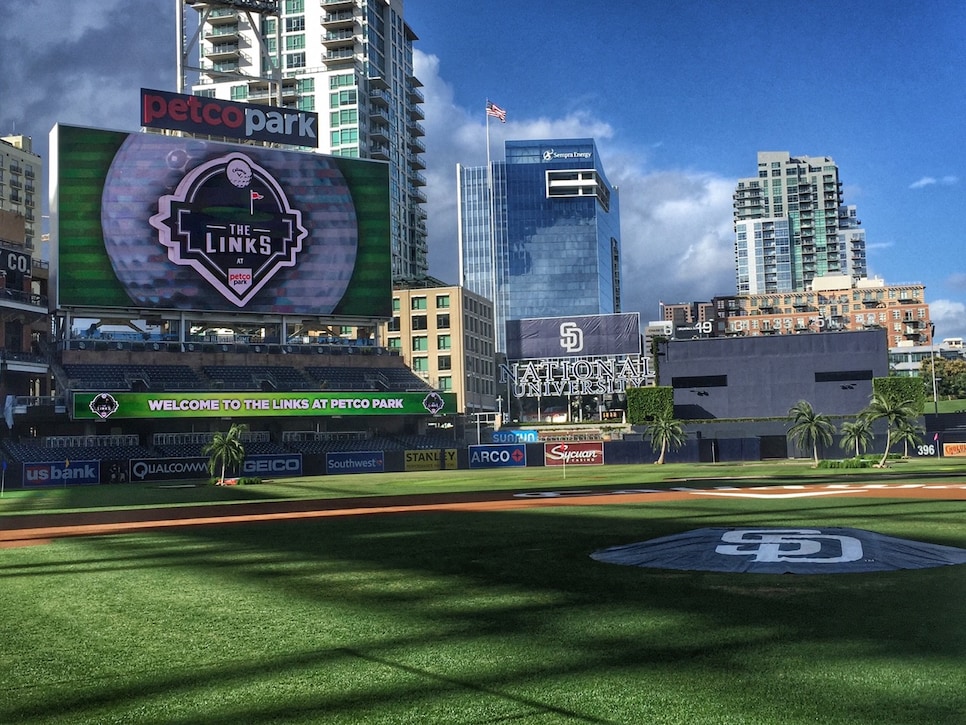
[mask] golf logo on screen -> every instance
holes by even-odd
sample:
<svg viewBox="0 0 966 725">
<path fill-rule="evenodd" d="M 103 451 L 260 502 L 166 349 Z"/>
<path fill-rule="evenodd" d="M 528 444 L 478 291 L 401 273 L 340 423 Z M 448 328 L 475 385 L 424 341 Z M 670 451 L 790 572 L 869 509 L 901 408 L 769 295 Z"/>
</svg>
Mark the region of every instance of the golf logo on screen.
<svg viewBox="0 0 966 725">
<path fill-rule="evenodd" d="M 830 564 L 857 561 L 863 557 L 863 548 L 860 540 L 851 536 L 826 534 L 814 529 L 763 529 L 726 531 L 721 537 L 722 543 L 715 548 L 716 553 L 729 556 L 749 557 L 751 561 L 768 563 L 791 562 Z"/>
<path fill-rule="evenodd" d="M 272 175 L 244 154 L 235 152 L 208 161 L 193 169 L 183 177 L 173 194 L 160 197 L 158 204 L 159 213 L 151 217 L 150 224 L 158 230 L 160 243 L 168 248 L 168 259 L 175 264 L 192 268 L 228 301 L 243 308 L 280 269 L 295 266 L 307 231 L 302 225 L 301 211 L 291 208 L 285 193 Z"/>
<path fill-rule="evenodd" d="M 89 404 L 90 410 L 101 419 L 106 419 L 116 412 L 120 406 L 117 401 L 110 393 L 101 393 L 94 397 Z"/>
<path fill-rule="evenodd" d="M 430 413 L 435 416 L 441 412 L 445 406 L 445 401 L 438 393 L 433 392 L 426 395 L 423 400 L 422 403 L 425 409 Z"/>
</svg>

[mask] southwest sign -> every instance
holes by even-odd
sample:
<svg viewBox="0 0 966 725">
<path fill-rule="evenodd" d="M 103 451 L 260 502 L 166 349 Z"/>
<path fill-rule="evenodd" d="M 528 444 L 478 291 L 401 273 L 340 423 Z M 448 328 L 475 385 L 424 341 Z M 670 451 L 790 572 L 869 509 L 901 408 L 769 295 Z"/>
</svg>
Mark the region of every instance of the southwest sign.
<svg viewBox="0 0 966 725">
<path fill-rule="evenodd" d="M 318 147 L 318 117 L 316 113 L 276 107 L 265 107 L 210 98 L 141 88 L 141 125 L 145 127 L 182 131 L 208 136 L 217 136 L 245 140 L 254 140 L 314 148 Z"/>
<path fill-rule="evenodd" d="M 263 417 L 407 415 L 432 416 L 456 412 L 455 393 L 390 392 L 384 393 L 360 392 L 302 392 L 172 393 L 113 393 L 74 393 L 72 415 L 75 420 L 147 419 L 191 417 Z"/>
</svg>

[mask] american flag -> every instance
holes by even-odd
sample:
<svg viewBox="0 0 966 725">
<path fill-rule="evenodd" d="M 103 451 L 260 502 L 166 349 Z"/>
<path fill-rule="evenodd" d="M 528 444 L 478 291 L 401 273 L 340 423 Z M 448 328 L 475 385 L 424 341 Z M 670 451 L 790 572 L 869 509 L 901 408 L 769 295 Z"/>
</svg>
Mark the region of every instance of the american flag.
<svg viewBox="0 0 966 725">
<path fill-rule="evenodd" d="M 507 111 L 491 102 L 487 101 L 486 108 L 486 114 L 499 119 L 502 123 L 506 122 Z"/>
</svg>

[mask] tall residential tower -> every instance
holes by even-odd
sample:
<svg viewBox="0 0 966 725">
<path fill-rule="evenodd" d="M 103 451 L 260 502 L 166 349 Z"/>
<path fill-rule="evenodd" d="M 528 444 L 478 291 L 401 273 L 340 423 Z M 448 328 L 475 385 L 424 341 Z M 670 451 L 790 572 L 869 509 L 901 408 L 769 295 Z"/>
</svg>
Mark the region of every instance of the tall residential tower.
<svg viewBox="0 0 966 725">
<path fill-rule="evenodd" d="M 618 192 L 607 180 L 593 139 L 505 141 L 505 161 L 491 163 L 490 167 L 458 167 L 460 262 L 461 285 L 493 301 L 496 351 L 505 352 L 505 326 L 506 320 L 615 313 L 621 311 L 620 262 L 620 232 Z"/>
<path fill-rule="evenodd" d="M 735 236 L 736 285 L 738 295 L 807 291 L 816 277 L 843 275 L 856 279 L 866 278 L 865 233 L 859 226 L 855 206 L 844 206 L 838 168 L 831 157 L 791 157 L 788 152 L 758 152 L 758 175 L 739 180 L 733 199 Z"/>
<path fill-rule="evenodd" d="M 199 35 L 200 77 L 191 90 L 197 95 L 258 104 L 276 104 L 319 113 L 319 152 L 388 161 L 390 168 L 392 274 L 395 280 L 419 279 L 428 273 L 423 163 L 422 85 L 413 72 L 413 43 L 417 37 L 403 19 L 403 0 L 254 0 L 209 3 L 188 1 L 198 12 L 202 27 Z M 281 79 L 280 90 L 271 78 Z"/>
</svg>

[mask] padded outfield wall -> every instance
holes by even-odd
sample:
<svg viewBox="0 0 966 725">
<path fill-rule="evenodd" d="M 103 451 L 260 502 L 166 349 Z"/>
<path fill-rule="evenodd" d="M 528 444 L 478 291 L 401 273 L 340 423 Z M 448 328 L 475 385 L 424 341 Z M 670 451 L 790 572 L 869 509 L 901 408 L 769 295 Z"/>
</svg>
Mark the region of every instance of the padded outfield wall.
<svg viewBox="0 0 966 725">
<path fill-rule="evenodd" d="M 817 412 L 827 415 L 854 415 L 866 407 L 871 399 L 873 378 L 889 376 L 886 330 L 679 340 L 671 340 L 662 348 L 659 369 L 659 385 L 672 386 L 674 393 L 675 417 L 684 420 L 696 420 L 786 417 L 790 408 L 801 400 L 808 401 Z"/>
</svg>

